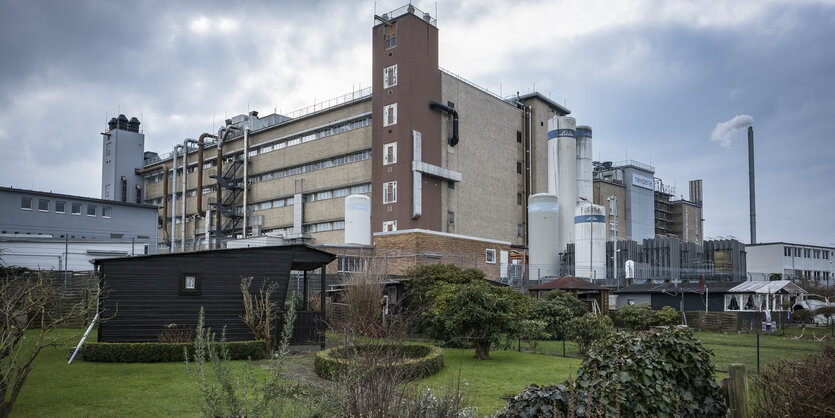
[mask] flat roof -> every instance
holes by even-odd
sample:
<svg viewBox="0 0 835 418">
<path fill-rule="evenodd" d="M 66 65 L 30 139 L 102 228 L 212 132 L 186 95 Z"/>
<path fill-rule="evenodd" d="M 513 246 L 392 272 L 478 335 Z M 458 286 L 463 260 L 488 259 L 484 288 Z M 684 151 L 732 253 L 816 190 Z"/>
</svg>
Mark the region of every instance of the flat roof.
<svg viewBox="0 0 835 418">
<path fill-rule="evenodd" d="M 826 246 L 822 245 L 806 244 L 797 243 L 781 242 L 769 242 L 767 243 L 747 244 L 744 246 L 749 247 L 763 246 L 776 245 L 801 246 L 835 250 L 835 247 Z"/>
<path fill-rule="evenodd" d="M 525 100 L 529 99 L 534 98 L 538 99 L 546 103 L 561 112 L 564 112 L 564 116 L 570 114 L 571 112 L 566 106 L 561 105 L 537 91 L 532 92 L 518 96 L 518 100 Z"/>
<path fill-rule="evenodd" d="M 126 202 L 81 196 L 56 193 L 8 187 L 4 187 L 0 186 L 0 191 L 13 192 L 13 193 L 30 194 L 55 198 L 80 200 L 111 205 L 133 207 L 158 210 L 159 208 L 154 205 L 148 205 Z"/>
</svg>

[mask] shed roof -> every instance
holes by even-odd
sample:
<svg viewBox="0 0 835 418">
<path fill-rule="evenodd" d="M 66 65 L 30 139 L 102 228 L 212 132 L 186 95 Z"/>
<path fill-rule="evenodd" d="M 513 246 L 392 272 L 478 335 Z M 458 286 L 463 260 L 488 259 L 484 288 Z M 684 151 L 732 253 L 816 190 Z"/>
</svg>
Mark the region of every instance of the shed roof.
<svg viewBox="0 0 835 418">
<path fill-rule="evenodd" d="M 97 266 L 115 263 L 135 262 L 147 259 L 168 257 L 177 258 L 195 258 L 212 257 L 218 254 L 243 254 L 274 251 L 278 254 L 289 250 L 292 256 L 292 269 L 305 271 L 314 270 L 330 262 L 336 258 L 334 254 L 314 248 L 304 244 L 292 244 L 288 245 L 284 245 L 244 248 L 206 250 L 200 251 L 166 254 L 146 255 L 127 257 L 97 259 L 93 262 Z"/>
<path fill-rule="evenodd" d="M 599 291 L 604 290 L 608 290 L 607 288 L 573 276 L 565 276 L 558 279 L 552 280 L 530 288 L 531 291 L 544 291 L 556 289 L 565 290 L 594 290 Z"/>
</svg>

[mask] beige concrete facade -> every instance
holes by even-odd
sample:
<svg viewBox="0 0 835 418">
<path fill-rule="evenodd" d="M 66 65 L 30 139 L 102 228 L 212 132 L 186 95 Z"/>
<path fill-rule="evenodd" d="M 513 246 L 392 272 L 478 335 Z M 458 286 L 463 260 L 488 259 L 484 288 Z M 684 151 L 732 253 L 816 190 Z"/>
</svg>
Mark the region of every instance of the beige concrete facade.
<svg viewBox="0 0 835 418">
<path fill-rule="evenodd" d="M 671 202 L 672 220 L 672 233 L 679 237 L 684 242 L 690 242 L 702 244 L 704 238 L 701 230 L 702 220 L 702 209 L 701 205 L 686 201 L 675 201 Z"/>
<path fill-rule="evenodd" d="M 605 222 L 607 229 L 606 240 L 613 240 L 612 233 L 615 229 L 617 240 L 627 239 L 626 216 L 626 190 L 625 185 L 599 179 L 593 180 L 593 200 L 595 204 L 605 207 Z"/>
</svg>

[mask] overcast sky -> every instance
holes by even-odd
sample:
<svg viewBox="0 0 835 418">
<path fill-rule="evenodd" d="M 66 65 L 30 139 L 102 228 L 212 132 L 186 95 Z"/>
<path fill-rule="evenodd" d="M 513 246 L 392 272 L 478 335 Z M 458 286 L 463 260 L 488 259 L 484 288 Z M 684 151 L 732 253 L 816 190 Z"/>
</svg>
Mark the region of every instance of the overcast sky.
<svg viewBox="0 0 835 418">
<path fill-rule="evenodd" d="M 687 199 L 689 179 L 704 179 L 705 236 L 732 236 L 749 243 L 747 139 L 744 123 L 752 118 L 755 132 L 758 242 L 783 241 L 835 246 L 835 115 L 835 1 L 597 1 L 414 1 L 415 6 L 438 17 L 441 67 L 503 96 L 536 90 L 569 107 L 578 122 L 594 128 L 594 159 L 614 161 L 630 159 L 654 165 L 657 176 Z M 225 118 L 250 111 L 286 113 L 371 85 L 371 34 L 374 1 L 262 1 L 226 2 L 0 0 L 0 185 L 100 197 L 101 135 L 109 119 L 121 113 L 141 119 L 147 150 L 166 152 L 185 138 L 215 131 Z M 379 14 L 406 4 L 387 0 L 375 3 Z"/>
</svg>

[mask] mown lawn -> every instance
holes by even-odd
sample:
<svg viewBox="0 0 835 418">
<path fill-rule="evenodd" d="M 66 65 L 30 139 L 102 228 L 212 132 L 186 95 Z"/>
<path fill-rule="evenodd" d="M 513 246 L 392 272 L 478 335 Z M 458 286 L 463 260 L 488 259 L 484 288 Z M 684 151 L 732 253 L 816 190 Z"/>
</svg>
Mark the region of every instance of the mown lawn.
<svg viewBox="0 0 835 418">
<path fill-rule="evenodd" d="M 79 361 L 67 366 L 68 350 L 77 342 L 77 338 L 60 348 L 46 348 L 41 354 L 11 414 L 18 417 L 106 416 L 199 416 L 201 399 L 196 386 L 188 376 L 183 363 L 124 364 L 94 363 Z M 530 383 L 545 384 L 560 383 L 568 379 L 569 373 L 575 373 L 581 362 L 573 342 L 566 345 L 567 358 L 562 357 L 562 343 L 558 341 L 540 343 L 539 350 L 558 354 L 550 355 L 521 352 L 497 350 L 491 351 L 489 360 L 476 360 L 472 349 L 446 348 L 445 368 L 438 374 L 420 381 L 414 386 L 429 385 L 437 391 L 466 383 L 466 390 L 480 415 L 490 415 L 507 404 L 503 397 L 519 393 Z M 746 364 L 751 371 L 756 371 L 756 335 L 746 334 L 695 333 L 714 354 L 713 360 L 717 370 L 727 370 L 727 364 L 739 362 Z M 760 340 L 761 366 L 783 359 L 798 359 L 818 351 L 825 344 L 835 344 L 831 339 L 823 343 L 807 339 L 797 340 L 779 336 L 761 335 Z M 238 370 L 245 366 L 245 361 L 232 362 Z M 61 330 L 60 335 L 68 336 L 77 331 Z M 265 378 L 267 371 L 255 369 L 255 373 Z M 717 372 L 718 380 L 727 375 L 723 372 Z"/>
</svg>

